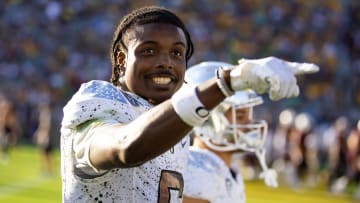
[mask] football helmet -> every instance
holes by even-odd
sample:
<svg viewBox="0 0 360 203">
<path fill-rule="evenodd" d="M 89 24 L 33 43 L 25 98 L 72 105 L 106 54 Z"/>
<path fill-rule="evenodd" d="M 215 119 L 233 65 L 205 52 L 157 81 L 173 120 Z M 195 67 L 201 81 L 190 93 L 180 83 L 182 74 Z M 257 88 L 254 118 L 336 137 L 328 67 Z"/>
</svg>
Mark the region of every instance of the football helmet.
<svg viewBox="0 0 360 203">
<path fill-rule="evenodd" d="M 253 107 L 263 103 L 262 97 L 258 96 L 253 90 L 247 89 L 249 90 L 239 91 L 232 96 L 228 97 L 225 100 L 212 110 L 207 121 L 202 126 L 194 127 L 193 132 L 198 137 L 210 148 L 217 151 L 239 151 L 237 150 L 247 151 L 255 153 L 263 170 L 260 176 L 268 186 L 274 187 L 278 186 L 276 170 L 269 169 L 266 163 L 265 148 L 265 142 L 268 126 L 266 120 L 253 120 Z M 231 64 L 215 61 L 208 61 L 192 66 L 186 71 L 185 76 L 186 85 L 197 85 L 208 80 L 216 75 L 216 70 L 220 68 L 227 69 L 234 65 Z M 242 121 L 238 118 L 244 117 L 244 115 L 249 117 Z M 246 109 L 245 113 L 240 111 Z M 229 117 L 229 112 L 231 112 Z"/>
<path fill-rule="evenodd" d="M 227 69 L 235 65 L 233 65 L 228 63 L 216 61 L 206 61 L 192 66 L 187 69 L 185 75 L 185 82 L 189 85 L 197 85 L 208 80 L 216 75 L 216 70 L 220 68 L 222 68 Z"/>
<path fill-rule="evenodd" d="M 227 98 L 212 111 L 207 121 L 202 126 L 194 128 L 194 134 L 200 138 L 207 146 L 214 150 L 221 151 L 230 151 L 241 150 L 254 152 L 264 147 L 265 140 L 267 132 L 267 123 L 263 120 L 253 120 L 253 107 L 263 103 L 263 99 L 253 91 L 251 89 L 236 92 L 233 96 Z M 228 68 L 234 65 L 232 65 L 227 63 L 215 61 L 206 61 L 191 67 L 185 72 L 185 81 L 190 85 L 197 85 L 215 76 L 215 73 L 218 68 Z M 246 117 L 247 123 L 240 123 L 236 112 L 242 109 L 248 109 L 247 118 Z M 226 111 L 231 111 L 230 121 L 225 115 Z"/>
</svg>

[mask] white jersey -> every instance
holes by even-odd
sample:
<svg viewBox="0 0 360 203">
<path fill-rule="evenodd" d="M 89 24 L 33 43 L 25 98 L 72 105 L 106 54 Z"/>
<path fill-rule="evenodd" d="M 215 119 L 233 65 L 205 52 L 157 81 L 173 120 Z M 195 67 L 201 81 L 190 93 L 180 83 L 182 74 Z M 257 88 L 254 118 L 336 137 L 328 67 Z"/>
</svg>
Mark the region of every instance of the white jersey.
<svg viewBox="0 0 360 203">
<path fill-rule="evenodd" d="M 189 136 L 184 137 L 181 141 L 170 150 L 138 167 L 126 168 L 119 168 L 105 171 L 97 169 L 91 165 L 88 155 L 89 146 L 93 133 L 92 129 L 96 126 L 101 125 L 111 125 L 115 123 L 128 123 L 152 107 L 147 101 L 136 95 L 126 92 L 120 90 L 108 82 L 102 81 L 92 81 L 83 84 L 79 90 L 68 103 L 64 108 L 64 117 L 62 122 L 61 135 L 61 157 L 62 173 L 63 195 L 63 202 L 70 203 L 81 203 L 100 202 L 104 203 L 113 202 L 132 202 L 136 203 L 141 202 L 158 202 L 158 200 L 169 200 L 168 202 L 182 202 L 183 181 L 182 174 L 184 171 L 187 163 L 189 142 Z M 118 135 L 121 136 L 121 130 Z"/>
<path fill-rule="evenodd" d="M 234 177 L 222 159 L 209 150 L 190 147 L 190 156 L 188 162 L 187 168 L 184 174 L 185 185 L 184 196 L 190 197 L 192 198 L 206 200 L 212 203 L 245 203 L 245 191 L 243 179 L 239 173 Z"/>
</svg>

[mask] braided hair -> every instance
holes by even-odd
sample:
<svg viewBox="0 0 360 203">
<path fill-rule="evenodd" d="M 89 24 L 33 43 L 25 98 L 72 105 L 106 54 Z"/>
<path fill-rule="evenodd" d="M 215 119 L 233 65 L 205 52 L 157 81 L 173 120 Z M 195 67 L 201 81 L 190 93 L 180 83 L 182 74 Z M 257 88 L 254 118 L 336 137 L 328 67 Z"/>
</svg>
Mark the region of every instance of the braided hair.
<svg viewBox="0 0 360 203">
<path fill-rule="evenodd" d="M 152 23 L 165 23 L 174 25 L 182 29 L 185 35 L 187 43 L 186 58 L 186 62 L 188 62 L 192 55 L 194 50 L 192 41 L 189 33 L 184 24 L 179 17 L 169 10 L 165 8 L 156 6 L 151 6 L 147 7 L 144 7 L 133 11 L 124 17 L 116 29 L 114 33 L 113 40 L 110 52 L 111 61 L 112 65 L 112 75 L 110 80 L 112 84 L 116 86 L 120 86 L 119 78 L 121 77 L 120 73 L 120 69 L 118 68 L 116 63 L 117 59 L 117 52 L 120 51 L 127 52 L 127 46 L 124 41 L 124 36 L 126 32 L 136 26 L 141 25 Z"/>
</svg>

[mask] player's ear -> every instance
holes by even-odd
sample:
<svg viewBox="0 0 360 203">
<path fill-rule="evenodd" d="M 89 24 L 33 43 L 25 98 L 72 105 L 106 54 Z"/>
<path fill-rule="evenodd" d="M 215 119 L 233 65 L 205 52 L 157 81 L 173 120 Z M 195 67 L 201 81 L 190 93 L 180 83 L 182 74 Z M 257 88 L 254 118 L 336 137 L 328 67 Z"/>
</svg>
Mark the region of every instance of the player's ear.
<svg viewBox="0 0 360 203">
<path fill-rule="evenodd" d="M 119 71 L 120 73 L 124 73 L 126 68 L 126 54 L 124 52 L 120 51 L 118 51 L 116 55 L 116 63 L 119 69 L 120 69 Z"/>
</svg>

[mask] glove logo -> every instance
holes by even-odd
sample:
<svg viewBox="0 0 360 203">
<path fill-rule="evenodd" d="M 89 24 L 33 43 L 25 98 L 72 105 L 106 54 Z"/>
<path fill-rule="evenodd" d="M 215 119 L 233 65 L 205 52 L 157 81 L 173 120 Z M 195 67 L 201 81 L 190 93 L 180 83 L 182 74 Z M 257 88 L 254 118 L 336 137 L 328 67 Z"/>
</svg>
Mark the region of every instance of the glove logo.
<svg viewBox="0 0 360 203">
<path fill-rule="evenodd" d="M 208 116 L 209 115 L 209 111 L 204 108 L 205 107 L 199 106 L 201 107 L 197 107 L 195 111 L 198 116 L 204 118 Z"/>
</svg>

